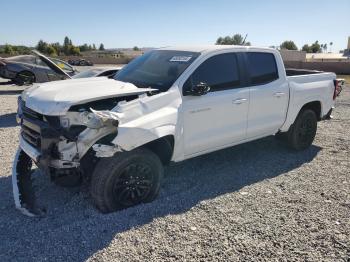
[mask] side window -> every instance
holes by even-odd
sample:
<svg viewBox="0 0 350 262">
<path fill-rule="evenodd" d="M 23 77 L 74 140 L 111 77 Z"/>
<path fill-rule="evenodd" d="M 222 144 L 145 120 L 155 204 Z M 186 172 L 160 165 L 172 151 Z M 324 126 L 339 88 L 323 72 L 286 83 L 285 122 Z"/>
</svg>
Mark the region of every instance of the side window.
<svg viewBox="0 0 350 262">
<path fill-rule="evenodd" d="M 232 53 L 225 53 L 227 54 L 222 54 L 211 57 L 202 63 L 194 72 L 189 78 L 184 85 L 184 89 L 188 89 L 192 87 L 197 85 L 202 82 L 210 86 L 210 91 L 217 91 L 239 87 L 240 83 L 240 79 L 239 75 L 238 64 L 236 54 Z"/>
<path fill-rule="evenodd" d="M 273 54 L 269 53 L 249 52 L 250 53 L 245 53 L 247 54 L 248 64 L 248 68 L 251 81 L 251 84 L 256 85 L 260 85 L 269 83 L 277 79 L 278 79 L 278 73 L 276 61 L 275 57 Z"/>
<path fill-rule="evenodd" d="M 248 52 L 247 54 L 246 52 L 248 63 L 248 67 L 249 73 L 251 80 L 251 84 L 255 85 L 264 84 L 271 82 L 279 78 L 278 73 L 278 71 L 276 61 L 274 55 L 270 53 Z"/>
</svg>

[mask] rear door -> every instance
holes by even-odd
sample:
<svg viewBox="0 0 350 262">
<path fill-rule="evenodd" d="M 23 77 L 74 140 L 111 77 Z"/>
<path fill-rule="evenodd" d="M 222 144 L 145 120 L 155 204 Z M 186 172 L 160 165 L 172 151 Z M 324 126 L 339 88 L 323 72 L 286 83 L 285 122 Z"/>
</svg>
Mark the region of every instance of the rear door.
<svg viewBox="0 0 350 262">
<path fill-rule="evenodd" d="M 183 89 L 189 88 L 201 82 L 210 86 L 210 92 L 201 96 L 194 96 L 188 95 L 183 97 L 184 135 L 184 141 L 185 155 L 188 156 L 213 150 L 245 139 L 246 135 L 247 117 L 249 100 L 249 88 L 244 88 L 239 66 L 238 57 L 235 53 L 225 53 L 212 56 L 199 65 L 185 83 Z"/>
<path fill-rule="evenodd" d="M 278 67 L 276 62 L 276 58 L 273 53 L 263 52 L 246 52 L 245 54 L 250 90 L 250 101 L 248 119 L 247 138 L 252 138 L 272 134 L 278 131 L 284 122 L 286 117 L 289 93 L 288 84 Z"/>
</svg>

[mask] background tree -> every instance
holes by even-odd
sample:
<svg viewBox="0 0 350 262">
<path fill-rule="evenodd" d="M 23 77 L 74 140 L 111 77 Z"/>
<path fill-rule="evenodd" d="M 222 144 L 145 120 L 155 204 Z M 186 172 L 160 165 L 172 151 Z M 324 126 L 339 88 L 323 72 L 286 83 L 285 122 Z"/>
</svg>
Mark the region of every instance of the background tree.
<svg viewBox="0 0 350 262">
<path fill-rule="evenodd" d="M 46 53 L 46 52 L 48 45 L 47 43 L 42 40 L 39 40 L 38 44 L 37 44 L 36 48 L 39 52 Z"/>
<path fill-rule="evenodd" d="M 318 41 L 315 41 L 311 46 L 311 52 L 314 53 L 320 53 L 321 51 L 321 47 Z"/>
<path fill-rule="evenodd" d="M 140 49 L 136 46 L 134 46 L 133 49 L 135 51 L 139 51 Z"/>
<path fill-rule="evenodd" d="M 71 43 L 70 39 L 66 36 L 64 39 L 63 45 L 64 47 L 68 47 Z"/>
<path fill-rule="evenodd" d="M 81 50 L 85 51 L 89 51 L 96 47 L 95 45 L 91 45 L 85 44 L 79 47 L 73 45 L 71 40 L 67 35 L 64 39 L 62 46 L 59 42 L 53 43 L 48 43 L 40 39 L 35 47 L 40 53 L 46 54 L 50 56 L 71 55 L 80 55 Z M 0 53 L 5 53 L 5 50 L 8 54 L 17 55 L 26 54 L 30 54 L 30 52 L 33 48 L 28 47 L 24 46 L 8 46 L 4 45 L 0 47 Z"/>
<path fill-rule="evenodd" d="M 89 47 L 86 43 L 83 45 L 79 46 L 80 51 L 82 52 L 89 51 Z"/>
<path fill-rule="evenodd" d="M 322 52 L 323 47 L 324 49 L 324 44 L 320 45 L 318 41 L 315 41 L 314 43 L 310 45 L 306 44 L 302 47 L 302 51 L 304 51 L 308 53 L 318 53 Z"/>
<path fill-rule="evenodd" d="M 251 45 L 250 42 L 245 42 L 245 40 L 241 34 L 236 34 L 231 37 L 229 36 L 223 37 L 219 37 L 216 42 L 217 45 L 244 45 L 249 46 Z"/>
<path fill-rule="evenodd" d="M 330 47 L 330 52 L 332 52 L 332 48 L 333 42 L 331 42 L 329 43 Z"/>
<path fill-rule="evenodd" d="M 30 52 L 32 48 L 28 48 L 30 47 L 20 45 L 18 46 L 6 44 L 1 46 L 0 47 L 0 54 L 17 55 L 21 55 L 30 54 Z"/>
<path fill-rule="evenodd" d="M 56 50 L 52 45 L 48 45 L 46 49 L 46 53 L 50 56 L 57 56 Z"/>
<path fill-rule="evenodd" d="M 228 36 L 227 36 L 223 38 L 223 43 L 221 44 L 229 45 L 233 45 L 233 41 L 232 37 Z"/>
<path fill-rule="evenodd" d="M 93 43 L 92 50 L 96 50 L 96 45 L 94 44 Z"/>
<path fill-rule="evenodd" d="M 72 47 L 72 42 L 67 36 L 64 38 L 63 47 L 63 51 L 65 55 L 70 55 L 70 50 L 72 50 L 71 45 Z"/>
<path fill-rule="evenodd" d="M 15 53 L 12 46 L 8 44 L 6 44 L 4 48 L 4 53 L 6 54 L 13 55 Z"/>
<path fill-rule="evenodd" d="M 223 37 L 219 37 L 216 41 L 216 43 L 214 44 L 219 45 L 223 43 Z"/>
<path fill-rule="evenodd" d="M 101 51 L 105 50 L 103 43 L 101 43 L 99 47 L 100 52 Z"/>
<path fill-rule="evenodd" d="M 285 41 L 280 45 L 281 50 L 282 49 L 293 50 L 298 50 L 297 46 L 296 45 L 293 41 L 289 40 Z"/>
<path fill-rule="evenodd" d="M 55 50 L 56 54 L 59 56 L 61 53 L 62 48 L 59 42 L 55 42 L 57 43 L 52 43 L 51 45 Z"/>
<path fill-rule="evenodd" d="M 308 53 L 312 53 L 311 47 L 307 44 L 306 44 L 302 47 L 302 51 L 304 51 Z"/>
<path fill-rule="evenodd" d="M 243 45 L 243 43 L 244 39 L 242 35 L 238 34 L 236 34 L 232 37 L 232 41 L 233 45 Z"/>
<path fill-rule="evenodd" d="M 79 47 L 76 47 L 72 45 L 70 45 L 69 48 L 68 53 L 71 55 L 78 55 L 76 56 L 80 55 L 80 51 Z"/>
</svg>

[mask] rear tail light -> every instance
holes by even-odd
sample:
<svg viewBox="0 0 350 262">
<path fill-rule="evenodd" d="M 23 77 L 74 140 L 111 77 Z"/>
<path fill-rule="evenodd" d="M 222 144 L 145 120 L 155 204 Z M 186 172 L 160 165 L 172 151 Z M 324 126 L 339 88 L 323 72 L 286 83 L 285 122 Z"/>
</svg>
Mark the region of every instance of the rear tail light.
<svg viewBox="0 0 350 262">
<path fill-rule="evenodd" d="M 334 82 L 334 87 L 333 100 L 335 100 L 337 96 L 339 85 L 339 81 L 337 80 L 332 81 Z"/>
</svg>

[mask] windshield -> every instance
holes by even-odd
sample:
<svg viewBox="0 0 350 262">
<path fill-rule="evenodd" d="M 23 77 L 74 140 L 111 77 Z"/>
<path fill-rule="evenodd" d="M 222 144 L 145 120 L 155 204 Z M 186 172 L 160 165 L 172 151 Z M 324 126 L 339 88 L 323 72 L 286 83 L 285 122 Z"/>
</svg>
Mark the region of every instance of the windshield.
<svg viewBox="0 0 350 262">
<path fill-rule="evenodd" d="M 159 90 L 162 92 L 167 91 L 190 64 L 198 57 L 200 53 L 183 51 L 159 50 L 153 50 L 135 59 L 118 72 L 114 78 L 116 80 L 132 83 L 133 84 L 140 88 L 154 88 Z"/>
<path fill-rule="evenodd" d="M 102 72 L 104 70 L 102 69 L 90 69 L 92 70 L 87 70 L 79 73 L 72 77 L 75 78 L 84 78 L 93 77 Z"/>
</svg>

